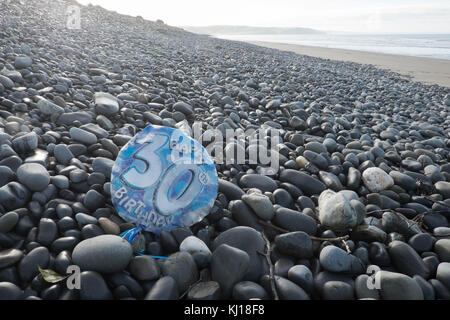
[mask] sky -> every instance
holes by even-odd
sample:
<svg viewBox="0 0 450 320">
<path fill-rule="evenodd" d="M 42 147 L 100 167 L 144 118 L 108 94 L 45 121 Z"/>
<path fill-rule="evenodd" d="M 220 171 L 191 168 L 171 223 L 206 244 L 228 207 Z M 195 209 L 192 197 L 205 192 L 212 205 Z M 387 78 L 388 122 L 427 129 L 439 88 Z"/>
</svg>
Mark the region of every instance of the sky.
<svg viewBox="0 0 450 320">
<path fill-rule="evenodd" d="M 364 33 L 450 33 L 450 0 L 296 0 L 150 0 L 76 0 L 82 4 L 91 3 L 124 14 L 135 16 L 139 15 L 146 19 L 151 20 L 161 19 L 167 24 L 175 26 L 243 25 L 250 26 L 279 27 L 305 27 L 326 31 Z"/>
</svg>

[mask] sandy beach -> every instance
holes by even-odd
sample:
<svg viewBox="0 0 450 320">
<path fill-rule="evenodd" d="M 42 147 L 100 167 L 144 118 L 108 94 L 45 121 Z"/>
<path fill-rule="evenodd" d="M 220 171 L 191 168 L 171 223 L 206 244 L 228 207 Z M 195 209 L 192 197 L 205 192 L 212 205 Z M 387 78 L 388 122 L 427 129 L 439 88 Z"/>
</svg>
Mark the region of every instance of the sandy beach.
<svg viewBox="0 0 450 320">
<path fill-rule="evenodd" d="M 246 42 L 261 46 L 287 51 L 291 51 L 299 54 L 335 60 L 348 61 L 365 64 L 370 64 L 385 69 L 389 69 L 411 78 L 415 81 L 423 82 L 429 84 L 438 84 L 443 86 L 450 87 L 450 60 L 387 54 L 340 49 L 289 44 L 255 41 L 248 41 Z"/>
</svg>

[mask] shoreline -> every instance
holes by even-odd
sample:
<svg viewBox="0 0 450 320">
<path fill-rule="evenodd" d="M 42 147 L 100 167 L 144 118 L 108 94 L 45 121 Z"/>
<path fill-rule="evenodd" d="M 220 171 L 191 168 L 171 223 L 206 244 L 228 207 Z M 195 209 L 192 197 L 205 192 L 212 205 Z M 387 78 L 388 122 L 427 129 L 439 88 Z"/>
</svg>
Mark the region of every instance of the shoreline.
<svg viewBox="0 0 450 320">
<path fill-rule="evenodd" d="M 450 88 L 450 60 L 421 57 L 399 55 L 371 52 L 352 50 L 300 45 L 259 41 L 242 41 L 251 44 L 284 51 L 288 51 L 304 55 L 333 60 L 354 62 L 362 64 L 370 64 L 382 69 L 387 69 L 405 76 L 413 81 L 417 81 L 432 85 L 435 84 Z"/>
</svg>

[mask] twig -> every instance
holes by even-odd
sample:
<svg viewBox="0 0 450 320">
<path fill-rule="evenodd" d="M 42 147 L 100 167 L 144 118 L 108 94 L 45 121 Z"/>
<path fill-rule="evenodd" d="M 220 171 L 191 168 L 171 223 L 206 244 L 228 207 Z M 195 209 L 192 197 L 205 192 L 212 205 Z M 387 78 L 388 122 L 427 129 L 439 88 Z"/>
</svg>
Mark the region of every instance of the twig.
<svg viewBox="0 0 450 320">
<path fill-rule="evenodd" d="M 180 300 L 184 298 L 184 297 L 189 291 L 189 290 L 197 284 L 201 282 L 202 280 L 200 277 L 199 279 L 188 287 L 184 293 L 180 296 L 179 297 L 178 299 Z"/>
<path fill-rule="evenodd" d="M 272 293 L 274 297 L 274 300 L 279 300 L 279 297 L 276 288 L 275 280 L 274 275 L 274 267 L 270 257 L 271 253 L 271 249 L 270 242 L 264 233 L 265 232 L 261 232 L 262 236 L 266 243 L 266 253 L 264 253 L 258 252 L 263 255 L 264 255 L 268 264 L 269 268 L 269 276 Z"/>
<path fill-rule="evenodd" d="M 285 229 L 282 228 L 274 225 L 263 220 L 258 220 L 258 224 L 259 223 L 266 226 L 270 227 L 283 233 L 286 233 L 291 232 L 289 230 Z"/>
<path fill-rule="evenodd" d="M 309 235 L 309 236 L 311 240 L 320 241 L 341 242 L 343 243 L 345 247 L 348 254 L 352 253 L 346 242 L 349 238 L 349 235 L 347 235 L 339 237 L 331 238 L 327 238 L 317 237 Z M 259 223 L 266 226 L 270 227 L 283 233 L 289 233 L 290 231 L 279 227 L 267 222 L 262 220 L 258 220 Z"/>
<path fill-rule="evenodd" d="M 450 205 L 446 204 L 445 202 L 432 199 L 430 196 L 425 196 L 426 199 L 432 201 L 430 202 L 436 203 L 443 206 L 450 208 Z M 446 211 L 444 210 L 440 210 L 446 212 L 449 210 Z"/>
</svg>

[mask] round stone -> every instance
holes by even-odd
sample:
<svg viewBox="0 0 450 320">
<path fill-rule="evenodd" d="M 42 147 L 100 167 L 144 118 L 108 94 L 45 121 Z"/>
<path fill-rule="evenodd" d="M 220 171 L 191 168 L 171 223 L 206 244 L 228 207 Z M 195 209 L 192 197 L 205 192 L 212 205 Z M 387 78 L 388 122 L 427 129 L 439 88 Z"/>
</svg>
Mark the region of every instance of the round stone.
<svg viewBox="0 0 450 320">
<path fill-rule="evenodd" d="M 438 280 L 446 286 L 449 291 L 450 289 L 450 263 L 446 262 L 441 262 L 438 266 L 436 274 L 436 279 Z"/>
<path fill-rule="evenodd" d="M 308 234 L 301 231 L 291 232 L 282 234 L 275 237 L 275 243 L 278 250 L 283 253 L 296 258 L 303 259 L 303 258 L 308 259 L 312 257 L 313 253 L 313 247 L 312 242 Z"/>
<path fill-rule="evenodd" d="M 419 255 L 411 246 L 401 241 L 396 240 L 390 243 L 388 249 L 390 257 L 395 267 L 402 273 L 410 276 L 419 275 L 425 279 L 428 279 L 430 273 L 428 269 Z"/>
<path fill-rule="evenodd" d="M 379 277 L 380 290 L 380 294 L 383 300 L 424 300 L 423 292 L 421 288 L 417 282 L 412 278 L 406 275 L 400 273 L 396 273 L 387 271 L 378 271 L 375 277 Z"/>
<path fill-rule="evenodd" d="M 176 280 L 179 292 L 184 292 L 193 284 L 198 280 L 199 275 L 197 267 L 193 258 L 190 253 L 184 252 L 176 252 L 163 261 L 161 268 L 161 272 L 163 276 L 169 276 Z"/>
<path fill-rule="evenodd" d="M 187 295 L 187 299 L 190 300 L 220 300 L 221 290 L 220 286 L 217 282 L 213 281 L 208 281 L 206 282 L 201 282 L 194 285 L 189 291 Z"/>
<path fill-rule="evenodd" d="M 80 274 L 80 298 L 84 300 L 109 300 L 113 298 L 112 294 L 107 285 L 102 275 L 97 272 L 93 271 L 85 271 Z"/>
<path fill-rule="evenodd" d="M 179 298 L 179 292 L 177 284 L 174 278 L 170 276 L 164 276 L 157 280 L 153 286 L 144 299 L 147 300 L 175 300 Z"/>
<path fill-rule="evenodd" d="M 83 129 L 72 127 L 69 131 L 71 138 L 76 141 L 80 142 L 87 145 L 91 145 L 97 143 L 97 139 L 96 135 Z"/>
<path fill-rule="evenodd" d="M 19 215 L 15 212 L 9 212 L 0 217 L 0 233 L 7 233 L 13 229 L 19 220 Z"/>
<path fill-rule="evenodd" d="M 23 255 L 24 255 L 23 252 L 17 249 L 8 249 L 0 251 L 0 269 L 4 269 L 11 266 L 15 264 L 22 259 Z"/>
<path fill-rule="evenodd" d="M 309 268 L 303 265 L 296 265 L 292 267 L 291 267 L 288 272 L 288 279 L 292 281 L 301 287 L 307 292 L 311 292 L 313 288 L 313 277 L 312 273 Z"/>
<path fill-rule="evenodd" d="M 354 300 L 354 288 L 345 282 L 341 281 L 329 281 L 324 284 L 322 295 L 323 299 L 328 300 Z"/>
<path fill-rule="evenodd" d="M 450 239 L 441 239 L 437 241 L 434 246 L 434 250 L 438 255 L 441 261 L 444 262 L 450 262 Z"/>
<path fill-rule="evenodd" d="M 212 254 L 210 250 L 206 244 L 200 239 L 194 236 L 187 236 L 181 243 L 179 249 L 181 251 L 186 251 L 192 254 L 195 252 L 202 252 L 208 255 L 209 256 L 213 255 Z"/>
<path fill-rule="evenodd" d="M 111 116 L 115 114 L 119 111 L 119 105 L 117 99 L 115 97 L 108 93 L 102 92 L 98 92 L 94 94 L 95 107 L 96 111 L 101 114 L 107 116 Z"/>
<path fill-rule="evenodd" d="M 16 56 L 14 64 L 16 69 L 24 69 L 30 67 L 32 64 L 32 58 L 28 56 Z"/>
<path fill-rule="evenodd" d="M 343 250 L 333 245 L 329 245 L 325 247 L 320 251 L 319 261 L 321 265 L 325 270 L 333 272 L 350 272 L 352 263 L 351 255 L 347 254 L 348 253 Z"/>
<path fill-rule="evenodd" d="M 222 298 L 228 298 L 231 294 L 234 285 L 243 279 L 248 269 L 250 260 L 249 256 L 245 251 L 223 244 L 214 250 L 212 257 L 211 268 L 211 278 L 219 283 L 222 291 Z"/>
<path fill-rule="evenodd" d="M 388 189 L 394 185 L 394 181 L 391 176 L 381 169 L 376 167 L 366 168 L 362 174 L 362 179 L 366 187 L 372 192 L 379 192 Z"/>
<path fill-rule="evenodd" d="M 129 265 L 129 269 L 132 276 L 137 279 L 143 281 L 148 281 L 158 279 L 160 275 L 160 268 L 158 264 L 153 257 L 149 256 L 137 256 L 132 258 Z"/>
<path fill-rule="evenodd" d="M 274 208 L 272 203 L 268 197 L 260 192 L 258 189 L 252 189 L 256 191 L 251 191 L 246 194 L 242 196 L 242 200 L 253 209 L 254 213 L 260 218 L 264 220 L 271 220 L 274 215 Z"/>
<path fill-rule="evenodd" d="M 36 192 L 44 190 L 49 185 L 50 181 L 50 176 L 48 172 L 45 167 L 39 164 L 35 163 L 25 163 L 18 168 L 17 173 L 18 180 L 29 189 Z"/>
<path fill-rule="evenodd" d="M 346 231 L 356 226 L 362 222 L 365 217 L 366 212 L 363 204 L 355 199 L 353 199 L 348 195 L 357 194 L 351 191 L 341 191 L 337 193 L 331 190 L 326 190 L 321 193 L 318 201 L 319 203 L 319 221 L 325 226 L 335 231 Z"/>
<path fill-rule="evenodd" d="M 238 283 L 233 287 L 232 298 L 235 300 L 242 300 L 259 299 L 264 300 L 269 298 L 269 297 L 266 291 L 262 286 L 257 283 L 250 281 L 242 281 Z"/>
<path fill-rule="evenodd" d="M 120 237 L 113 235 L 102 235 L 84 240 L 77 244 L 73 251 L 72 256 L 73 261 L 83 270 L 87 270 L 96 271 L 102 273 L 113 273 L 122 271 L 127 266 L 131 259 L 133 251 L 130 243 Z"/>
</svg>

